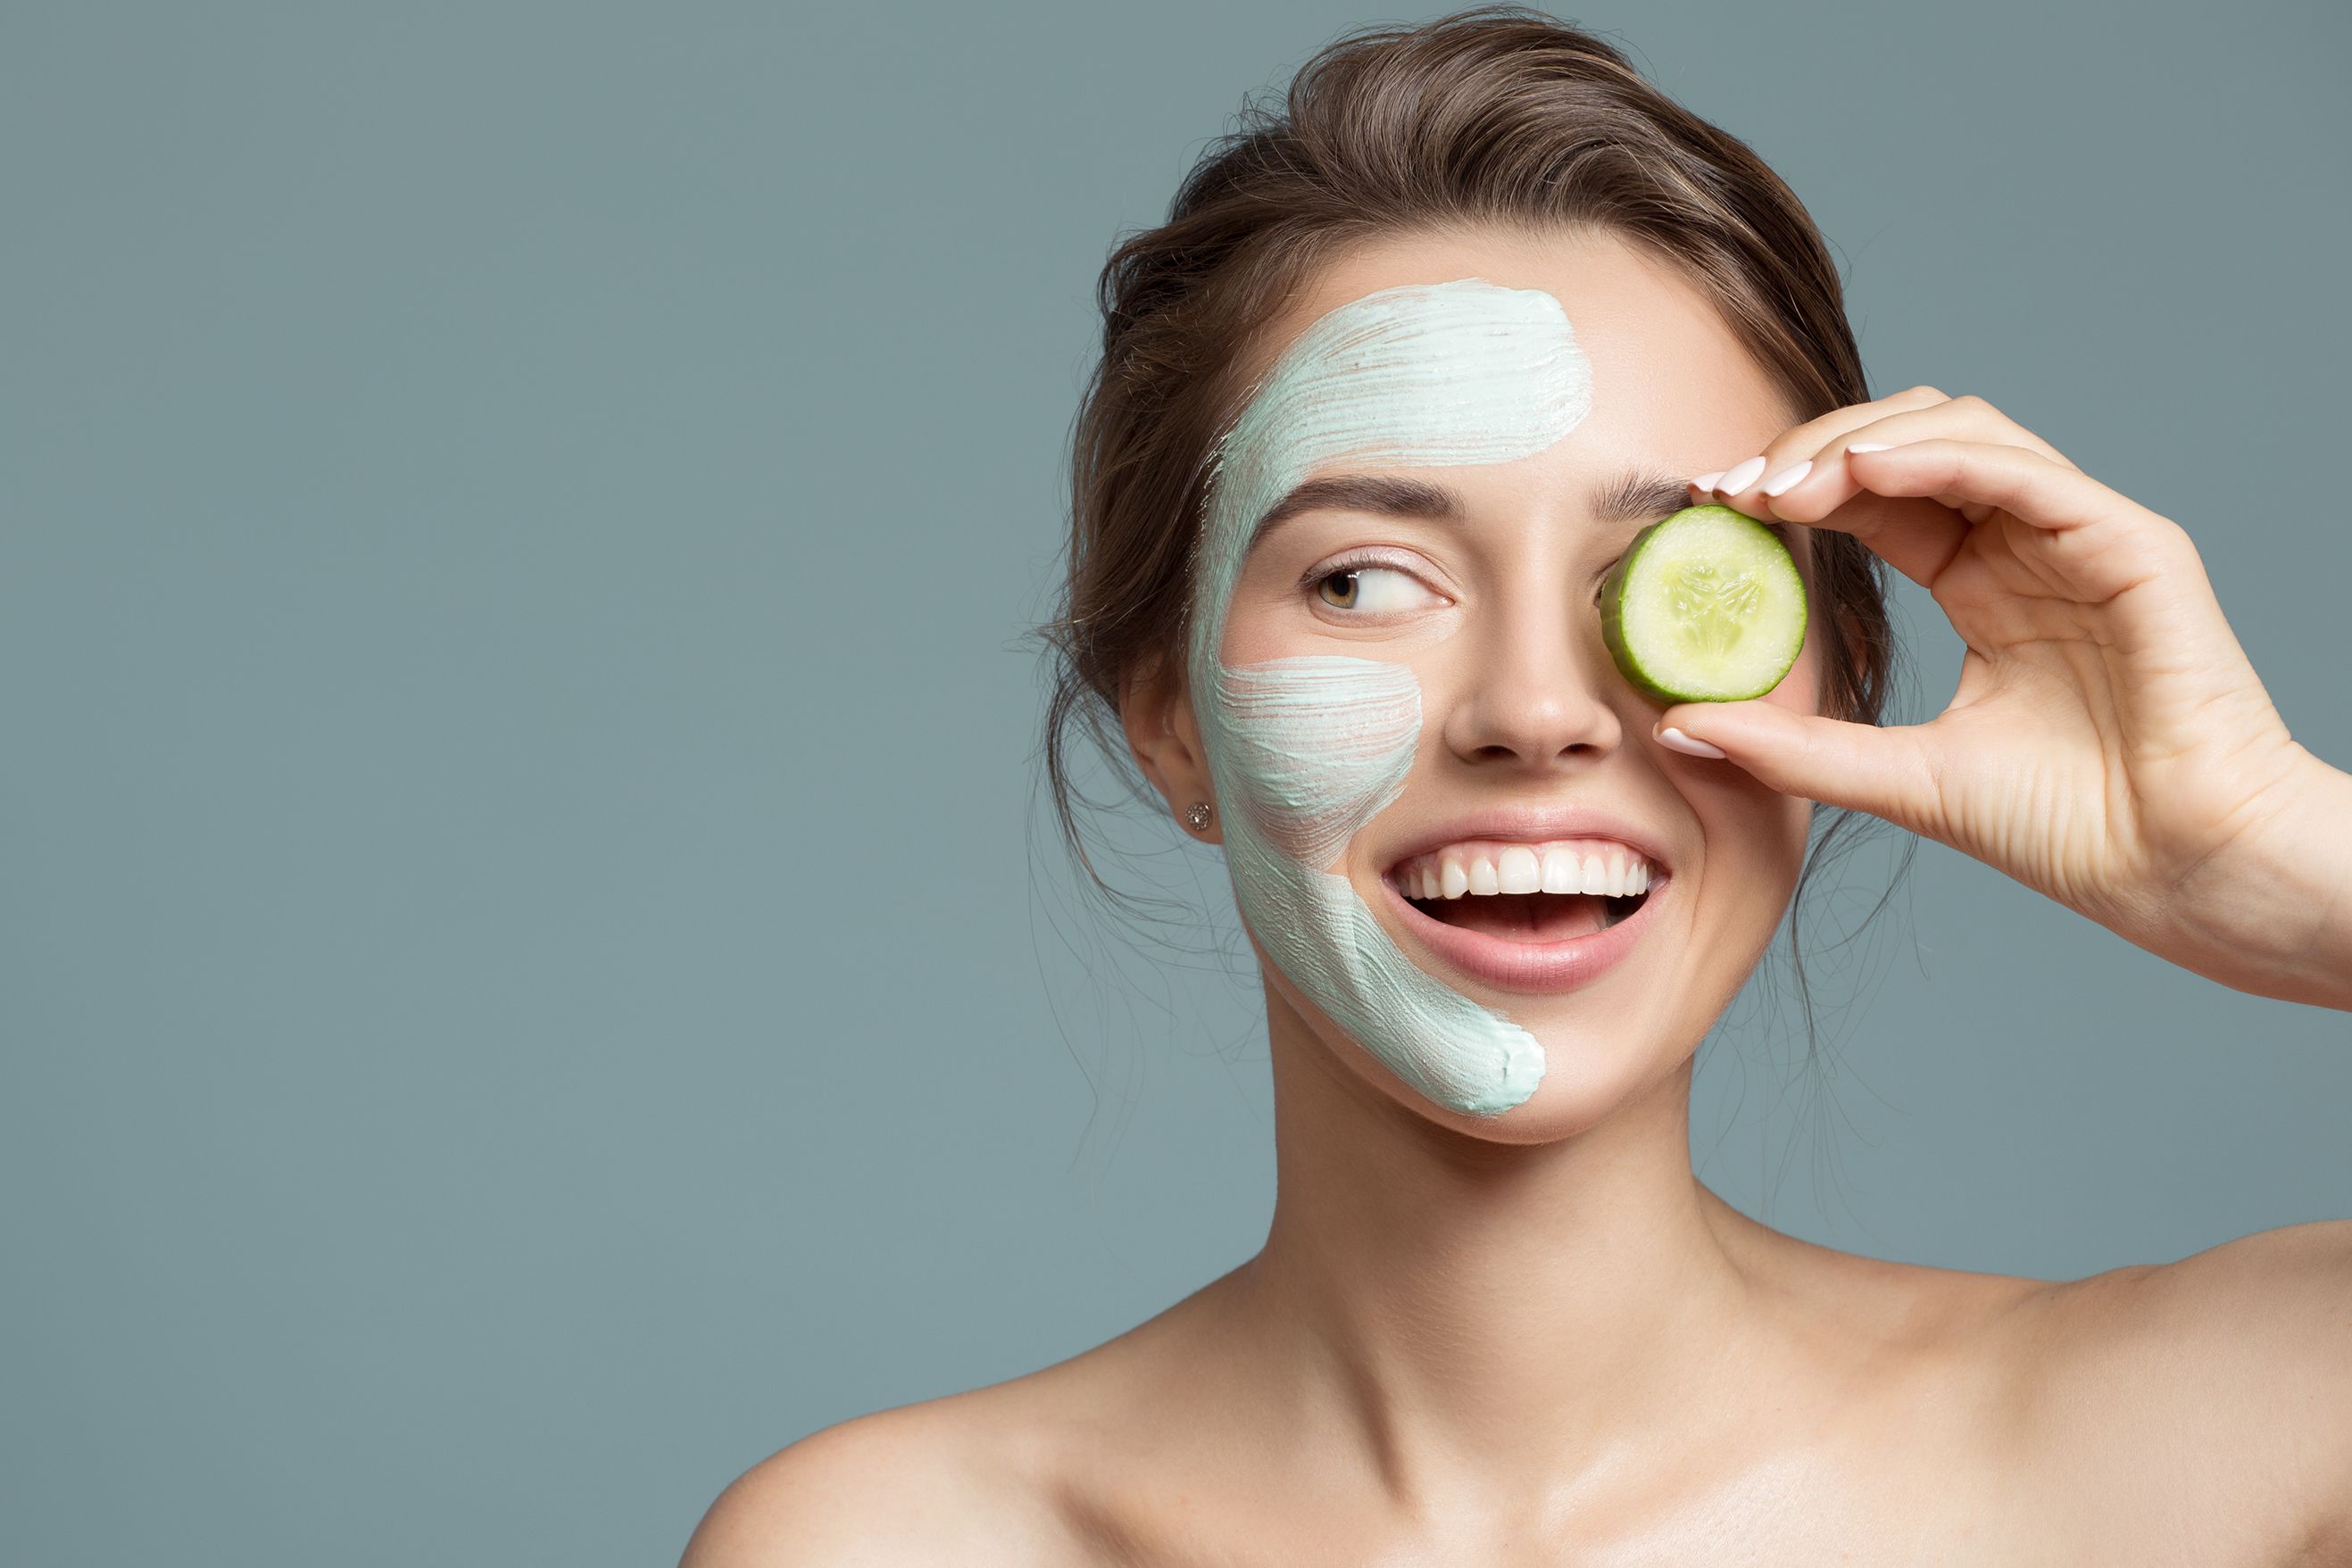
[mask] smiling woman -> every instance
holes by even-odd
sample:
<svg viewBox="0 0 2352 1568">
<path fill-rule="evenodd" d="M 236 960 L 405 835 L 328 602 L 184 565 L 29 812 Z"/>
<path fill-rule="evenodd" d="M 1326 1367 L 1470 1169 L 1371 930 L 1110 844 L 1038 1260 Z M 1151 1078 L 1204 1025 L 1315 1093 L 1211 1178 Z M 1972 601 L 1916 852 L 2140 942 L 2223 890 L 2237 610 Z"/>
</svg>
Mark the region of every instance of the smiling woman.
<svg viewBox="0 0 2352 1568">
<path fill-rule="evenodd" d="M 1045 630 L 1059 657 L 1045 728 L 1044 762 L 1066 843 L 1113 912 L 1131 904 L 1100 873 L 1073 801 L 1069 749 L 1076 737 L 1123 758 L 1121 694 L 1164 664 L 1195 618 L 1223 611 L 1192 602 L 1208 536 L 1165 527 L 1168 516 L 1203 516 L 1242 392 L 1265 371 L 1266 303 L 1295 294 L 1321 266 L 1380 235 L 1457 233 L 1469 223 L 1509 232 L 1612 236 L 1699 295 L 1722 329 L 1686 361 L 1650 349 L 1637 379 L 1659 415 L 1692 436 L 1704 427 L 1679 411 L 1717 400 L 1712 371 L 1727 356 L 1760 380 L 1779 426 L 1864 400 L 1867 391 L 1828 251 L 1792 193 L 1743 145 L 1660 97 L 1609 48 L 1552 21 L 1503 12 L 1367 37 L 1329 50 L 1292 82 L 1287 120 L 1240 133 L 1200 162 L 1177 197 L 1168 225 L 1127 239 L 1103 270 L 1104 350 L 1076 434 L 1070 573 L 1062 614 Z M 1863 725 L 1880 721 L 1898 669 L 1881 559 L 1854 537 L 1766 521 L 1794 549 L 1820 615 L 1810 639 L 1821 712 Z M 1283 524 L 1317 512 L 1462 525 L 1467 514 L 1459 487 L 1428 473 L 1367 474 L 1355 463 L 1263 498 L 1243 557 L 1254 559 Z M 1654 446 L 1581 481 L 1577 535 L 1595 554 L 1591 589 L 1635 531 L 1691 503 L 1689 478 L 1664 467 Z M 1832 810 L 1819 813 L 1793 894 L 1798 904 L 1871 820 Z M 1801 909 L 1785 934 L 1812 1062 L 1813 1021 Z M 1407 594 L 1412 571 L 1388 553 L 1389 596 Z M 1368 564 L 1360 558 L 1307 563 L 1322 576 Z M 1148 373 L 1163 363 L 1200 367 L 1191 375 Z"/>
<path fill-rule="evenodd" d="M 1265 337 L 1276 347 L 1214 450 L 1202 489 L 1201 541 L 1187 582 L 1184 659 L 1129 673 L 1120 709 L 1134 757 L 1167 798 L 1213 802 L 1245 927 L 1265 957 L 1275 1038 L 1350 1068 L 1376 1059 L 1369 1086 L 1489 1124 L 1488 1135 L 1534 1142 L 1573 1130 L 1687 1053 L 1770 937 L 1807 843 L 1811 810 L 1745 780 L 1643 767 L 1623 734 L 1634 703 L 1605 653 L 1594 586 L 1651 511 L 1605 523 L 1579 507 L 1591 497 L 1630 497 L 1625 476 L 1704 464 L 1711 443 L 1762 442 L 1785 402 L 1682 277 L 1604 231 L 1496 227 L 1365 239 L 1323 261 Z M 1540 867 L 1625 865 L 1631 855 L 1656 873 L 1635 919 L 1606 925 L 1582 885 L 1545 893 Z M 1460 863 L 1469 904 L 1443 920 L 1397 893 L 1394 864 L 1432 852 Z M 1398 580 L 1380 613 L 1297 591 L 1373 558 Z M 1660 364 L 1714 366 L 1707 398 L 1666 395 Z M 1817 657 L 1778 699 L 1814 710 L 1822 673 Z M 1627 1048 L 1641 1035 L 1685 1042 L 1670 1060 Z M 1344 501 L 1412 498 L 1438 504 L 1367 511 Z M 1693 843 L 1680 818 L 1714 819 L 1712 841 Z M 1688 483 L 1646 497 L 1662 507 L 1688 500 Z M 1656 967 L 1678 948 L 1691 957 L 1670 981 Z"/>
<path fill-rule="evenodd" d="M 1066 770 L 1080 735 L 1134 766 L 1139 796 L 1221 847 L 1264 983 L 1276 1104 L 1276 1209 L 1259 1254 L 1125 1335 L 1030 1376 L 829 1427 L 746 1475 L 711 1511 L 689 1563 L 752 1563 L 786 1538 L 794 1562 L 1710 1562 L 1735 1538 L 1742 1561 L 2143 1561 L 2281 1563 L 2352 1525 L 2352 1355 L 2341 1322 L 2352 1255 L 2341 1227 L 2266 1234 L 2189 1260 L 2062 1283 L 1883 1262 L 1808 1244 L 1742 1215 L 1692 1171 L 1688 1104 L 1696 1050 L 1755 967 L 1840 824 L 1880 818 L 1963 848 L 2173 958 L 2270 994 L 2351 1006 L 2352 922 L 2294 924 L 2287 905 L 2340 906 L 2345 873 L 2284 854 L 2344 806 L 2341 778 L 2285 741 L 2173 528 L 2094 483 L 1986 404 L 1919 387 L 1871 402 L 1828 252 L 1800 202 L 1745 145 L 1664 99 L 1605 41 L 1540 14 L 1506 7 L 1356 36 L 1330 47 L 1184 180 L 1166 224 L 1120 243 L 1101 275 L 1102 357 L 1076 427 L 1072 535 L 1045 758 L 1069 842 L 1091 872 Z M 1601 590 L 1638 530 L 1694 505 L 1788 569 L 1744 515 L 1788 545 L 1811 608 L 1793 665 L 1758 699 L 1668 706 L 1613 659 Z M 2063 747 L 2149 722 L 2113 691 L 2048 695 L 2095 661 L 2032 627 L 2199 648 L 2199 681 L 2158 706 L 2232 720 L 2147 811 L 2083 852 L 2077 832 L 2115 779 Z M 1884 590 L 1889 562 L 1972 614 L 1958 726 L 2001 722 L 1964 747 L 1880 724 L 1894 653 Z M 1990 583 L 2060 583 L 2060 614 L 1998 598 Z M 2166 925 L 2154 888 L 2199 890 Z M 2178 734 L 2125 758 L 2194 754 Z"/>
</svg>

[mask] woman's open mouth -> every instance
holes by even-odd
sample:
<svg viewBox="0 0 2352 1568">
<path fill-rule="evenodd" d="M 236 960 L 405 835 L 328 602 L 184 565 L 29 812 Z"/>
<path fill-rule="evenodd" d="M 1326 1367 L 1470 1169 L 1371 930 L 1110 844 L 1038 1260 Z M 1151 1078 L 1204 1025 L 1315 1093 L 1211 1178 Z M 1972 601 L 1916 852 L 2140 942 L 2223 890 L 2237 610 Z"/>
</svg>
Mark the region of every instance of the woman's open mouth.
<svg viewBox="0 0 2352 1568">
<path fill-rule="evenodd" d="M 1548 991 L 1568 988 L 1591 979 L 1628 950 L 1648 923 L 1643 915 L 1671 878 L 1629 847 L 1606 841 L 1570 841 L 1536 844 L 1470 841 L 1408 858 L 1383 876 L 1414 937 L 1454 967 L 1503 988 Z"/>
</svg>

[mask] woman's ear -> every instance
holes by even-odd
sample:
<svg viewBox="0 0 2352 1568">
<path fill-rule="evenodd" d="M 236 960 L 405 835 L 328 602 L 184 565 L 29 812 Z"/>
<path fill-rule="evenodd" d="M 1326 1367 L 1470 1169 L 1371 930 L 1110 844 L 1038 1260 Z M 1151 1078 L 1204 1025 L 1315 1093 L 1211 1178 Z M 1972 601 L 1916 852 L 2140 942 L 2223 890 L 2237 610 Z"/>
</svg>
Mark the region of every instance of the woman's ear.
<svg viewBox="0 0 2352 1568">
<path fill-rule="evenodd" d="M 1212 813 L 1205 827 L 1187 830 L 1202 841 L 1222 842 L 1221 826 L 1215 813 L 1218 809 L 1181 661 L 1159 656 L 1135 671 L 1125 683 L 1119 706 L 1121 722 L 1137 766 L 1166 800 L 1170 813 L 1184 823 L 1186 812 L 1196 804 L 1206 804 Z"/>
</svg>

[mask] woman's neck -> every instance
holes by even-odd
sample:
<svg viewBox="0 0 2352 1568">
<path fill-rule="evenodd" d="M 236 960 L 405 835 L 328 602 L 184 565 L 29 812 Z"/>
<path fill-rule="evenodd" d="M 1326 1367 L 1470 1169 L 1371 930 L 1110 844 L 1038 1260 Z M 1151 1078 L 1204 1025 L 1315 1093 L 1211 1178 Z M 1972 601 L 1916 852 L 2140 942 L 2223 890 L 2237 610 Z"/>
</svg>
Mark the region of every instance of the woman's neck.
<svg viewBox="0 0 2352 1568">
<path fill-rule="evenodd" d="M 1391 1497 L 1410 1507 L 1472 1503 L 1479 1490 L 1524 1496 L 1640 1450 L 1654 1462 L 1659 1442 L 1690 1443 L 1736 1406 L 1760 1370 L 1770 1256 L 1784 1238 L 1732 1209 L 1695 1177 L 1687 1147 L 1690 1064 L 1612 1107 L 1604 1120 L 1572 1138 L 1517 1145 L 1458 1134 L 1388 1098 L 1309 1036 L 1298 1016 L 1276 999 L 1271 1005 L 1279 1191 L 1264 1250 L 1231 1278 L 1230 1328 L 1315 1432 L 1300 1437 L 1363 1457 Z"/>
</svg>

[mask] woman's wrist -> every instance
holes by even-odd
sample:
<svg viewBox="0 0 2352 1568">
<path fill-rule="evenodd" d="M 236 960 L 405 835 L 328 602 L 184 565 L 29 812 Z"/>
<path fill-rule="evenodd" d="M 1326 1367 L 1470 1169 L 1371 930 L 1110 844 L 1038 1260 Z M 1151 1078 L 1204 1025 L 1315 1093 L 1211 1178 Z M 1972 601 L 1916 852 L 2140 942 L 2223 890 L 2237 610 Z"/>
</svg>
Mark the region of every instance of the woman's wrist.
<svg viewBox="0 0 2352 1568">
<path fill-rule="evenodd" d="M 2283 806 L 2261 828 L 2205 862 L 2176 888 L 2171 918 L 2181 951 L 2165 956 L 2235 989 L 2300 1003 L 2352 1010 L 2352 777 L 2297 746 L 2305 764 L 2294 776 Z"/>
</svg>

